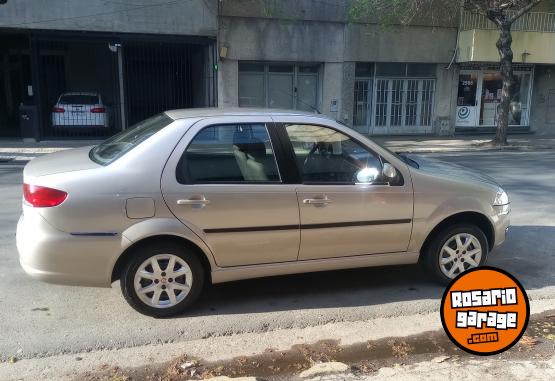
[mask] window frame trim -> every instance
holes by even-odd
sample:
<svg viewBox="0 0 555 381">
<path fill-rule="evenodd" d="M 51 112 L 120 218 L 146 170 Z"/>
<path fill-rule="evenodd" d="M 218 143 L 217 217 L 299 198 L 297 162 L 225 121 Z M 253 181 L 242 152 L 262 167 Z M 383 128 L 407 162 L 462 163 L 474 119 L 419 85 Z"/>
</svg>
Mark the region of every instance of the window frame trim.
<svg viewBox="0 0 555 381">
<path fill-rule="evenodd" d="M 178 160 L 174 172 L 174 177 L 176 182 L 181 185 L 281 185 L 285 184 L 280 165 L 279 159 L 275 147 L 274 141 L 271 131 L 274 124 L 273 122 L 240 122 L 236 123 L 230 122 L 225 122 L 223 123 L 219 123 L 209 124 L 201 128 L 190 140 L 185 147 Z M 277 171 L 279 177 L 279 181 L 202 181 L 200 182 L 191 180 L 188 169 L 185 173 L 185 178 L 183 183 L 178 176 L 178 171 L 181 166 L 187 166 L 186 153 L 196 137 L 203 131 L 211 127 L 226 126 L 231 126 L 250 125 L 263 124 L 265 128 L 269 138 Z"/>
</svg>

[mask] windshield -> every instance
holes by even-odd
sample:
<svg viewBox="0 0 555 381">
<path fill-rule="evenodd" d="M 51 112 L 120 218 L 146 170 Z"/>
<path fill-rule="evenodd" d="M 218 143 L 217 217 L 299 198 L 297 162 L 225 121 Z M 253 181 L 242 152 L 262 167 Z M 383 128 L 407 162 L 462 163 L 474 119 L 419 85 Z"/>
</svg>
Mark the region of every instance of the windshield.
<svg viewBox="0 0 555 381">
<path fill-rule="evenodd" d="M 99 100 L 98 96 L 94 95 L 72 94 L 62 95 L 59 101 L 59 104 L 66 105 L 77 104 L 94 105 L 99 104 Z"/>
<path fill-rule="evenodd" d="M 105 141 L 91 150 L 89 156 L 95 162 L 102 165 L 107 165 L 113 162 L 168 125 L 174 120 L 164 114 L 159 114 L 138 123 L 126 130 L 119 133 Z"/>
</svg>

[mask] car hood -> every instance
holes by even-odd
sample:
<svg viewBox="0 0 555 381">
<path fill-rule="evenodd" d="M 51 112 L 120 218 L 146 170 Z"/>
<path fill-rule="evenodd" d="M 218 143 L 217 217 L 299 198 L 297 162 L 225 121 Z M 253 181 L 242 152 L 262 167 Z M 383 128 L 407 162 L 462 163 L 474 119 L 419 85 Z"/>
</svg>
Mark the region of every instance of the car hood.
<svg viewBox="0 0 555 381">
<path fill-rule="evenodd" d="M 24 176 L 34 177 L 66 172 L 90 169 L 100 167 L 100 165 L 92 161 L 89 157 L 89 152 L 92 146 L 78 148 L 60 151 L 53 153 L 40 156 L 30 161 L 25 167 L 24 172 Z"/>
<path fill-rule="evenodd" d="M 500 187 L 496 180 L 490 176 L 481 172 L 459 165 L 445 162 L 440 160 L 430 158 L 416 155 L 404 155 L 414 161 L 419 165 L 418 170 L 436 176 L 447 177 L 451 179 L 456 179 L 466 181 L 470 181 L 483 183 L 497 187 Z"/>
</svg>

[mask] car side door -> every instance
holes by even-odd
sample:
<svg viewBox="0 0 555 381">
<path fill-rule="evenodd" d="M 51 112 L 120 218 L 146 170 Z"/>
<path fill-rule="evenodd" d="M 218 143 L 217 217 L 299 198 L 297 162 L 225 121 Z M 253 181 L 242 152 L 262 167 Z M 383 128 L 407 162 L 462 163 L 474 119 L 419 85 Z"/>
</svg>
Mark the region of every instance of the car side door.
<svg viewBox="0 0 555 381">
<path fill-rule="evenodd" d="M 273 141 L 272 118 L 263 116 L 247 117 L 242 116 L 232 117 L 209 117 L 197 122 L 188 130 L 170 157 L 162 175 L 162 191 L 164 199 L 173 214 L 202 238 L 211 249 L 218 267 L 227 267 L 293 261 L 297 260 L 300 238 L 298 205 L 294 184 L 287 184 L 276 159 L 280 146 Z"/>
<path fill-rule="evenodd" d="M 403 172 L 397 167 L 397 178 L 385 180 L 382 173 L 384 158 L 337 127 L 307 123 L 301 118 L 280 124 L 282 134 L 287 141 L 298 172 L 299 184 L 296 189 L 300 209 L 301 241 L 299 260 L 319 259 L 385 253 L 402 252 L 407 250 L 412 230 L 413 204 L 412 188 L 406 167 Z"/>
</svg>

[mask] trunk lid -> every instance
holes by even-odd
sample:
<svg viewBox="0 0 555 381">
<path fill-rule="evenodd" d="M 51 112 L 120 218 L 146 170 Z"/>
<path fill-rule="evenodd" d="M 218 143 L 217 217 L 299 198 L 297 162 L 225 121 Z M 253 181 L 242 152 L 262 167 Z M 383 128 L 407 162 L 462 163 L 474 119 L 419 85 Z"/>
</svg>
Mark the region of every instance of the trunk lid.
<svg viewBox="0 0 555 381">
<path fill-rule="evenodd" d="M 65 150 L 38 157 L 32 160 L 25 166 L 24 173 L 24 177 L 35 177 L 59 173 L 76 171 L 92 169 L 101 167 L 102 166 L 92 161 L 89 157 L 89 151 L 91 150 L 92 146 L 78 148 Z"/>
</svg>

